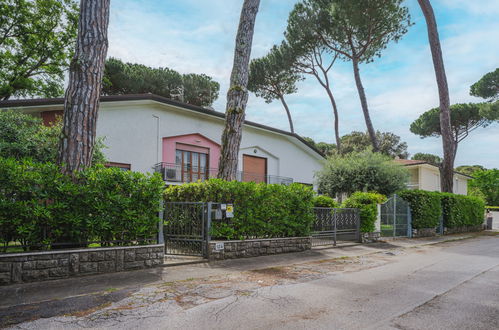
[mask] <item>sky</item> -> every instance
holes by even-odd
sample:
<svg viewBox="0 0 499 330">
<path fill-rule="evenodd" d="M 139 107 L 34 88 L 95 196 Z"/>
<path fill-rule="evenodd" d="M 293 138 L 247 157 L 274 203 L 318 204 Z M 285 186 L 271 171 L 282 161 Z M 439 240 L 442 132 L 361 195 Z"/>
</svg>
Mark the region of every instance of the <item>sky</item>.
<svg viewBox="0 0 499 330">
<path fill-rule="evenodd" d="M 221 84 L 220 96 L 212 106 L 218 111 L 225 111 L 226 96 L 232 65 L 234 45 L 243 0 L 120 0 L 111 2 L 108 55 L 127 61 L 155 67 L 169 67 L 181 73 L 205 73 Z M 391 43 L 374 62 L 360 66 L 361 75 L 366 92 L 374 129 L 396 133 L 408 144 L 410 155 L 420 152 L 442 155 L 441 138 L 422 139 L 410 132 L 409 125 L 424 112 L 438 106 L 438 95 L 428 42 L 425 22 L 416 0 L 405 0 L 414 24 L 398 43 Z M 451 103 L 478 102 L 484 101 L 469 95 L 469 87 L 486 73 L 499 68 L 499 0 L 432 0 L 439 30 L 450 93 Z M 332 109 L 324 90 L 310 77 L 298 83 L 298 92 L 287 97 L 297 134 L 310 137 L 317 141 L 333 142 L 334 138 Z M 340 135 L 366 130 L 350 62 L 337 62 L 332 71 L 333 92 L 338 105 L 340 121 Z M 282 41 L 288 15 L 297 0 L 261 0 L 260 8 L 257 16 L 251 58 L 257 58 L 265 55 L 273 45 Z M 499 168 L 499 123 L 473 132 L 460 144 L 455 166 L 478 164 L 491 168 Z M 250 93 L 246 119 L 289 131 L 289 126 L 284 109 L 278 101 L 268 104 Z"/>
</svg>

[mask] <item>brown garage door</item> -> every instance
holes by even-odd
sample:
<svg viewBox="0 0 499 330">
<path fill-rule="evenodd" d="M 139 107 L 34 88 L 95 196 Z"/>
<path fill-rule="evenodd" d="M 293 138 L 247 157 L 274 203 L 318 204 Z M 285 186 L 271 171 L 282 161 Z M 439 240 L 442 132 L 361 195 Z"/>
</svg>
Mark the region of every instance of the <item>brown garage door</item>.
<svg viewBox="0 0 499 330">
<path fill-rule="evenodd" d="M 247 155 L 243 155 L 243 181 L 247 182 L 251 181 L 259 183 L 262 182 L 266 182 L 267 168 L 267 159 L 265 158 L 258 157 Z"/>
</svg>

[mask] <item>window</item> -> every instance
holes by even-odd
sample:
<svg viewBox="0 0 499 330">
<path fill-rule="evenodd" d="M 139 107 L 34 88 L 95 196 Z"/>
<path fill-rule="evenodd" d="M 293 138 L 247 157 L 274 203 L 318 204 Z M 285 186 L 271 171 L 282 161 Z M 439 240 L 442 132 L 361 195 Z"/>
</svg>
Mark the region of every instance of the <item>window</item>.
<svg viewBox="0 0 499 330">
<path fill-rule="evenodd" d="M 177 148 L 176 153 L 175 163 L 177 168 L 180 168 L 181 172 L 181 176 L 182 182 L 194 182 L 198 180 L 205 180 L 209 177 L 208 158 L 208 154 L 206 153 L 190 151 L 178 149 Z"/>
<path fill-rule="evenodd" d="M 105 164 L 105 167 L 111 168 L 118 168 L 122 170 L 129 170 L 131 169 L 131 165 L 130 164 L 122 163 L 113 162 L 109 162 Z"/>
</svg>

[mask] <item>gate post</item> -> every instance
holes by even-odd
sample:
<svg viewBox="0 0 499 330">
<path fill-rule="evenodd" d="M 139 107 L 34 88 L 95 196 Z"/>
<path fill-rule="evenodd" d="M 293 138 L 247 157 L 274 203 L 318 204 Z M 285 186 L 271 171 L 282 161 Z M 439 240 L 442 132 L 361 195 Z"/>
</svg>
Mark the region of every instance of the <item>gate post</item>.
<svg viewBox="0 0 499 330">
<path fill-rule="evenodd" d="M 336 207 L 333 212 L 334 231 L 334 235 L 333 240 L 334 238 L 333 246 L 336 246 L 337 240 L 337 224 Z"/>
<path fill-rule="evenodd" d="M 411 210 L 409 205 L 407 205 L 407 237 L 412 238 L 412 215 Z"/>
<path fill-rule="evenodd" d="M 355 209 L 356 225 L 356 239 L 357 241 L 362 243 L 361 235 L 360 230 L 360 211 L 359 209 Z"/>
<path fill-rule="evenodd" d="M 164 235 L 164 202 L 162 198 L 160 201 L 160 206 L 159 217 L 160 219 L 158 223 L 158 239 L 157 237 L 158 244 L 165 244 Z"/>
<path fill-rule="evenodd" d="M 209 202 L 205 205 L 207 205 L 207 212 L 205 222 L 205 247 L 206 245 L 204 256 L 206 258 L 210 258 L 209 254 L 210 254 L 209 248 L 209 244 L 211 240 L 211 235 L 210 230 L 211 232 L 212 212 L 213 202 Z"/>
</svg>

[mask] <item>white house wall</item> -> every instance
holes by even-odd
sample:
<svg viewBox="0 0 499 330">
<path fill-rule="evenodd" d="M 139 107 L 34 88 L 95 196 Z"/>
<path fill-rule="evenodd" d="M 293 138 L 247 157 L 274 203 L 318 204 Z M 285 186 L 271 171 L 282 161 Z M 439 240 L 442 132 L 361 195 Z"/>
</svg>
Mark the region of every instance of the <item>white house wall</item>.
<svg viewBox="0 0 499 330">
<path fill-rule="evenodd" d="M 130 164 L 133 171 L 150 172 L 155 164 L 161 161 L 161 139 L 165 137 L 196 133 L 201 134 L 214 141 L 220 143 L 224 122 L 223 118 L 219 118 L 153 102 L 129 102 L 101 103 L 97 128 L 97 136 L 105 136 L 104 144 L 109 147 L 103 151 L 109 162 L 125 163 Z M 268 174 L 294 178 L 294 182 L 313 183 L 314 172 L 320 170 L 322 166 L 321 157 L 296 138 L 245 125 L 243 129 L 243 133 L 240 150 L 240 159 L 246 154 L 268 158 Z M 239 169 L 242 170 L 242 161 L 239 161 Z M 253 153 L 256 148 L 257 154 Z"/>
</svg>

